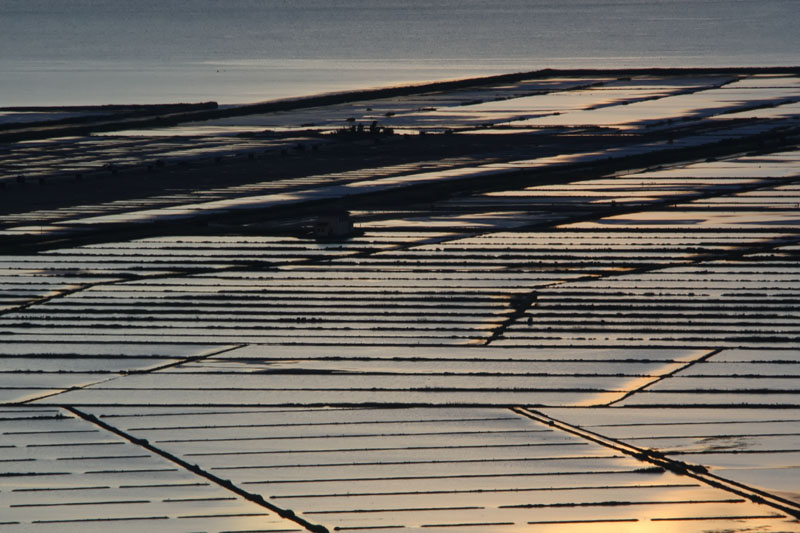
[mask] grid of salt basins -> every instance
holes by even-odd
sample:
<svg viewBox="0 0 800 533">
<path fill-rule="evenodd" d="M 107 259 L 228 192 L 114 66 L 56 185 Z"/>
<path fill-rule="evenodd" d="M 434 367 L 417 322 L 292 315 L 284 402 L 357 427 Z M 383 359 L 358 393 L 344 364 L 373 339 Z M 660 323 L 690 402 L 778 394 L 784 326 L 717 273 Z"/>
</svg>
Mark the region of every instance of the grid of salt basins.
<svg viewBox="0 0 800 533">
<path fill-rule="evenodd" d="M 186 124 L 160 130 L 121 130 L 102 135 L 48 139 L 5 145 L 0 160 L 0 187 L 47 183 L 52 179 L 70 180 L 105 175 L 129 168 L 160 170 L 164 166 L 194 162 L 218 163 L 220 159 L 245 155 L 253 159 L 291 149 L 298 144 L 320 144 L 320 138 L 303 136 L 306 131 L 329 133 L 344 127 L 375 124 L 403 133 L 455 131 L 464 132 L 533 132 L 563 128 L 608 128 L 617 131 L 652 131 L 656 129 L 683 127 L 698 120 L 728 118 L 797 120 L 800 97 L 800 79 L 791 75 L 714 74 L 643 75 L 628 77 L 601 74 L 576 77 L 555 76 L 442 91 L 429 92 L 282 112 L 257 114 Z M 295 133 L 283 139 L 262 135 L 266 132 Z"/>
<path fill-rule="evenodd" d="M 791 444 L 800 430 L 797 379 L 797 152 L 787 152 L 657 169 L 609 178 L 457 198 L 407 212 L 362 213 L 364 235 L 336 244 L 286 237 L 225 236 L 163 237 L 2 257 L 2 375 L 2 531 L 126 530 L 302 531 L 306 530 L 509 531 L 537 528 L 546 531 L 702 531 L 745 527 L 766 531 L 798 531 L 796 479 L 798 450 Z M 625 212 L 604 215 L 607 205 Z"/>
<path fill-rule="evenodd" d="M 318 174 L 302 177 L 283 178 L 278 176 L 265 176 L 264 181 L 213 188 L 191 189 L 175 193 L 154 195 L 148 197 L 72 206 L 62 208 L 33 210 L 19 213 L 11 213 L 0 216 L 0 235 L 37 234 L 69 230 L 69 224 L 96 224 L 98 216 L 112 222 L 124 222 L 142 211 L 170 208 L 173 213 L 180 213 L 184 206 L 219 201 L 235 202 L 239 199 L 273 195 L 277 198 L 290 198 L 294 195 L 327 187 L 345 186 L 367 180 L 372 180 L 419 173 L 450 170 L 495 162 L 495 158 L 454 157 L 346 171 Z M 219 173 L 224 175 L 226 168 L 221 166 Z"/>
<path fill-rule="evenodd" d="M 221 157 L 230 157 L 236 154 L 257 158 L 291 149 L 299 143 L 312 144 L 319 143 L 321 139 L 304 137 L 302 132 L 315 131 L 328 132 L 358 122 L 363 125 L 376 121 L 418 126 L 425 122 L 424 116 L 436 107 L 456 109 L 482 102 L 511 99 L 516 102 L 519 98 L 594 86 L 614 79 L 614 77 L 592 77 L 527 80 L 509 84 L 491 84 L 481 87 L 364 101 L 283 112 L 251 115 L 184 124 L 162 129 L 128 130 L 124 129 L 94 136 L 61 137 L 5 145 L 0 162 L 0 185 L 45 184 L 52 179 L 82 179 L 91 175 L 131 168 L 148 168 L 152 171 L 180 163 L 205 161 L 215 163 Z M 507 119 L 516 115 L 495 112 L 490 116 L 495 120 Z M 272 137 L 269 133 L 295 131 L 296 135 Z M 433 127 L 442 129 L 441 120 L 436 120 Z"/>
</svg>

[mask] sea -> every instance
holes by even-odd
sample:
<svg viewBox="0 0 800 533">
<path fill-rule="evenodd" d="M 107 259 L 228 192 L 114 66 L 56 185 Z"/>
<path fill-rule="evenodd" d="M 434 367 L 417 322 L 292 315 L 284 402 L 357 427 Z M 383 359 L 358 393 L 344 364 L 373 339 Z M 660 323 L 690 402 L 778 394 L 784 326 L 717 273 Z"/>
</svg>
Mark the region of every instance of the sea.
<svg viewBox="0 0 800 533">
<path fill-rule="evenodd" d="M 0 107 L 187 102 L 245 103 L 347 90 L 553 68 L 698 67 L 800 65 L 800 0 L 0 0 Z"/>
</svg>

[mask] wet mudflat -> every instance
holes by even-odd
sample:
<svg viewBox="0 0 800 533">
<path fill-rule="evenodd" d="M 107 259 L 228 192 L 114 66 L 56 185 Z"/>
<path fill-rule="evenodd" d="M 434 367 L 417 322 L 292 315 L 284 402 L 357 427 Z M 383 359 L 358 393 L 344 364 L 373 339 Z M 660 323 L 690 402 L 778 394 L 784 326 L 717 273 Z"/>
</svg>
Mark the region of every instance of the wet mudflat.
<svg viewBox="0 0 800 533">
<path fill-rule="evenodd" d="M 3 211 L 0 215 L 0 532 L 64 530 L 249 531 L 800 531 L 800 261 L 800 154 L 797 107 L 800 80 L 795 73 L 708 72 L 704 73 L 562 75 L 184 124 L 171 130 L 120 131 L 85 137 L 4 145 Z M 348 210 L 356 231 L 322 240 L 309 233 L 331 207 Z M 72 165 L 80 158 L 99 169 L 76 178 Z M 108 188 L 95 196 L 65 195 L 72 188 Z M 34 178 L 15 179 L 22 167 Z"/>
</svg>

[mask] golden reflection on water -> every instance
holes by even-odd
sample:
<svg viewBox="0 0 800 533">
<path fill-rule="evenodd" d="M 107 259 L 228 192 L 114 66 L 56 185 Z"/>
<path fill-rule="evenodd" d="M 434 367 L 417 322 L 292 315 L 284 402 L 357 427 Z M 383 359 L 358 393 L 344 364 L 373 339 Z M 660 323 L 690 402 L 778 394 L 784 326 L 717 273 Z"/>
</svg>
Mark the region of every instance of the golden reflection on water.
<svg viewBox="0 0 800 533">
<path fill-rule="evenodd" d="M 687 493 L 679 488 L 671 491 L 667 490 L 653 498 L 653 502 L 689 502 L 685 503 L 655 503 L 651 505 L 623 505 L 607 508 L 597 507 L 598 521 L 579 522 L 581 513 L 571 515 L 568 510 L 562 511 L 564 523 L 530 523 L 523 527 L 513 530 L 540 533 L 639 533 L 645 532 L 670 533 L 701 533 L 747 531 L 786 531 L 795 529 L 786 527 L 789 519 L 772 508 L 747 502 L 711 503 L 700 503 L 686 498 Z M 736 500 L 736 495 L 712 489 L 698 489 L 696 499 Z M 607 509 L 615 509 L 615 517 Z M 565 522 L 574 518 L 574 523 Z"/>
<path fill-rule="evenodd" d="M 685 357 L 679 360 L 665 363 L 651 371 L 649 375 L 645 376 L 633 376 L 627 381 L 619 385 L 616 391 L 599 393 L 591 396 L 579 402 L 571 404 L 571 406 L 578 407 L 587 407 L 607 405 L 620 400 L 633 391 L 637 390 L 657 381 L 662 376 L 668 375 L 688 363 Z M 689 359 L 692 359 L 703 354 L 701 350 L 700 353 Z"/>
</svg>

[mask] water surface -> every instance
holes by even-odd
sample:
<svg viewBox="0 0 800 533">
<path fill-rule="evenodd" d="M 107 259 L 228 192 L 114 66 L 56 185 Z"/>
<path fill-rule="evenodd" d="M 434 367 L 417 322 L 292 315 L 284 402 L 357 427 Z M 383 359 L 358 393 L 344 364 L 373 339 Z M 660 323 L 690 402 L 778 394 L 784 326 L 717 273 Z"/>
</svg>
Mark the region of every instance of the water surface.
<svg viewBox="0 0 800 533">
<path fill-rule="evenodd" d="M 0 0 L 0 105 L 160 102 L 216 100 L 227 104 L 347 89 L 544 68 L 655 66 L 754 66 L 795 64 L 800 56 L 800 35 L 794 24 L 800 17 L 800 2 L 793 0 L 415 0 L 125 0 Z"/>
</svg>

